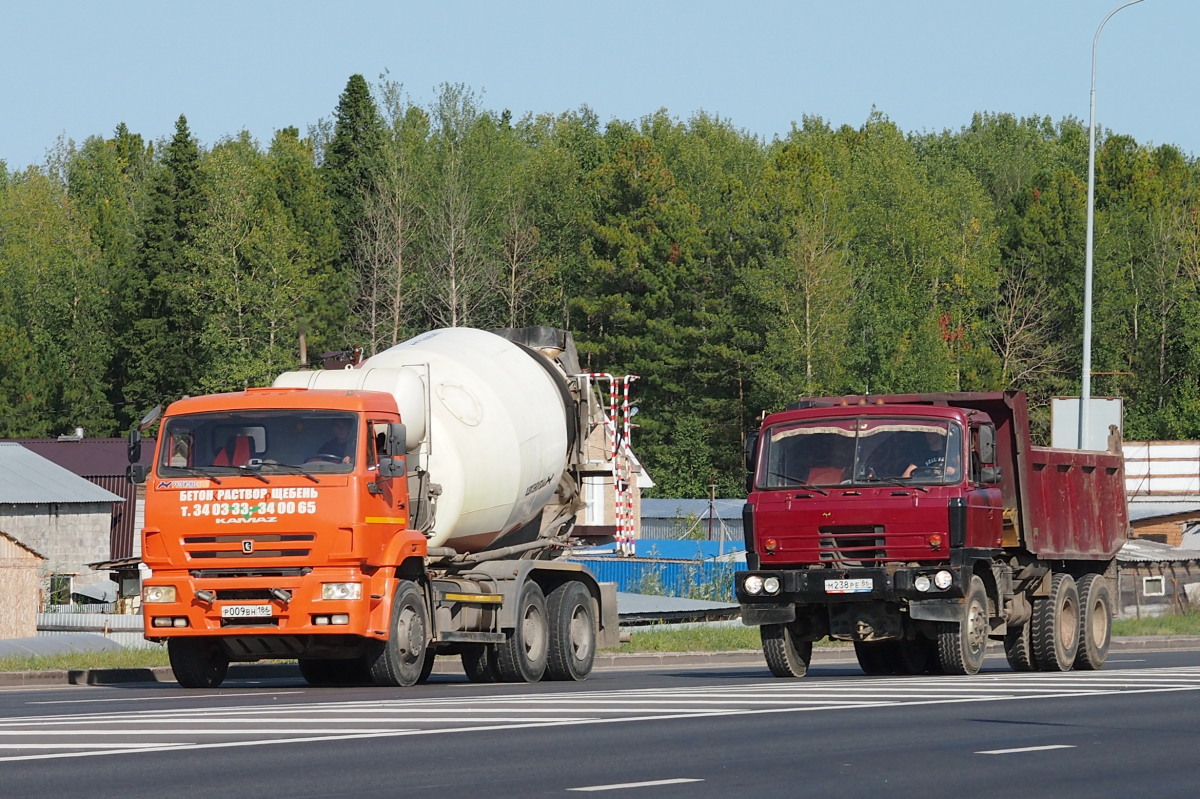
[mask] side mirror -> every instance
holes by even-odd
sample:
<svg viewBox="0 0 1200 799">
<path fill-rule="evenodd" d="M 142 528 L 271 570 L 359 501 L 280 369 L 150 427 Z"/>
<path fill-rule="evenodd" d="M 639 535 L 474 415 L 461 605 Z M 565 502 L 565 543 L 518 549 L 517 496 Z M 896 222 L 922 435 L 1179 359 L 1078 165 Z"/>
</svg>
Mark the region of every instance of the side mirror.
<svg viewBox="0 0 1200 799">
<path fill-rule="evenodd" d="M 386 448 L 387 454 L 392 456 L 402 458 L 407 450 L 407 432 L 406 425 L 402 423 L 388 423 L 387 432 Z"/>
<path fill-rule="evenodd" d="M 126 475 L 127 479 L 131 484 L 140 485 L 145 483 L 148 476 L 149 470 L 148 466 L 135 463 L 131 463 L 127 468 Z"/>
<path fill-rule="evenodd" d="M 127 453 L 129 464 L 136 464 L 141 460 L 142 448 L 142 436 L 139 428 L 133 428 L 130 432 L 128 438 Z"/>
<path fill-rule="evenodd" d="M 744 460 L 747 471 L 753 471 L 759 431 L 755 431 L 748 434 L 745 440 L 744 447 Z"/>
<path fill-rule="evenodd" d="M 983 466 L 980 471 L 980 483 L 986 485 L 992 485 L 999 484 L 1002 480 L 1002 474 L 1001 467 L 997 466 Z"/>
<path fill-rule="evenodd" d="M 996 455 L 995 430 L 993 425 L 989 424 L 985 424 L 978 427 L 979 456 L 982 464 L 994 464 Z"/>
</svg>

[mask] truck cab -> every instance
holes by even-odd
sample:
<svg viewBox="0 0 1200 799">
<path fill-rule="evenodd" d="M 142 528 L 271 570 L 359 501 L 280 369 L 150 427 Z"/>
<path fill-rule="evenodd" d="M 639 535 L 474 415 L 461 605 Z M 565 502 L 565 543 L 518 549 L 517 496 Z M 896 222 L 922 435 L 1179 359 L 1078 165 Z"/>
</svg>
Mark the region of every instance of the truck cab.
<svg viewBox="0 0 1200 799">
<path fill-rule="evenodd" d="M 1099 666 L 1106 650 L 1111 601 L 1104 577 L 1128 529 L 1120 454 L 1036 448 L 1030 442 L 1026 397 L 1019 392 L 819 398 L 805 400 L 766 418 L 748 451 L 749 493 L 744 512 L 748 569 L 734 576 L 744 624 L 761 628 L 767 662 L 778 676 L 802 676 L 813 641 L 826 637 L 853 643 L 861 665 L 867 673 L 977 672 L 989 638 L 1004 640 L 1010 660 L 1026 668 L 1038 667 L 1029 635 L 1035 633 L 1046 667 L 1071 668 L 1082 645 L 1087 665 Z M 1078 623 L 1086 613 L 1098 619 L 1086 631 Z M 1082 605 L 1075 583 L 1088 591 L 1089 609 Z"/>
</svg>

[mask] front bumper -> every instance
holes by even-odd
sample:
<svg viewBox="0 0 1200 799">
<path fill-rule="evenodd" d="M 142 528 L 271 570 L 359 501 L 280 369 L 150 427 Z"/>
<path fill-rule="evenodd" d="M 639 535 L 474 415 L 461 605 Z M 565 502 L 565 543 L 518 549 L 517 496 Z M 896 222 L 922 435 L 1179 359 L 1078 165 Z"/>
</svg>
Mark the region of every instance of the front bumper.
<svg viewBox="0 0 1200 799">
<path fill-rule="evenodd" d="M 967 584 L 971 575 L 970 567 L 941 565 L 929 567 L 830 569 L 759 570 L 734 572 L 735 595 L 741 606 L 743 623 L 749 626 L 793 622 L 797 617 L 797 608 L 862 603 L 883 603 L 905 608 L 911 618 L 934 621 L 952 621 L 958 617 L 964 596 L 963 586 Z M 747 578 L 756 577 L 766 585 L 769 577 L 778 580 L 779 591 L 751 593 L 746 590 Z M 937 589 L 933 579 L 938 571 L 951 573 L 952 581 L 946 589 Z M 927 590 L 917 588 L 923 576 L 930 584 Z"/>
</svg>

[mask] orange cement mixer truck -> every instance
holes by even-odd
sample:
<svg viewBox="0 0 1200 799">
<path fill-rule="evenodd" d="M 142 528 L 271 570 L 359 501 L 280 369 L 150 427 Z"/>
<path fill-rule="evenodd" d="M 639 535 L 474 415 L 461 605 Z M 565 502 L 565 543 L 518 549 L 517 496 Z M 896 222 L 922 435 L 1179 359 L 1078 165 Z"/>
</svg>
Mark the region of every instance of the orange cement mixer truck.
<svg viewBox="0 0 1200 799">
<path fill-rule="evenodd" d="M 130 467 L 130 479 L 146 484 L 142 561 L 152 574 L 142 582 L 145 637 L 165 642 L 175 678 L 185 688 L 220 686 L 230 663 L 294 658 L 308 683 L 409 686 L 427 679 L 437 655 L 458 655 L 471 681 L 581 680 L 588 676 L 598 647 L 616 644 L 615 590 L 563 556 L 581 501 L 582 478 L 612 468 L 589 455 L 588 434 L 607 421 L 589 376 L 581 375 L 571 334 L 551 328 L 489 331 L 455 328 L 430 331 L 370 357 L 354 368 L 288 372 L 268 387 L 183 399 L 170 405 L 163 416 L 151 467 Z M 130 438 L 131 460 L 142 444 L 136 430 Z"/>
</svg>

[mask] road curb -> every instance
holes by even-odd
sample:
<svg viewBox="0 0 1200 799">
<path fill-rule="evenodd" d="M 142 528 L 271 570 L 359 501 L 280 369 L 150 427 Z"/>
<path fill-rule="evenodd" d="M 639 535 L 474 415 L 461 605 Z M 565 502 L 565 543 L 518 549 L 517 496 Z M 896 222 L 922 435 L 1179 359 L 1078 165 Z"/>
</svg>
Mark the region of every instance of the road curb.
<svg viewBox="0 0 1200 799">
<path fill-rule="evenodd" d="M 144 682 L 159 683 L 175 683 L 170 667 L 145 668 L 61 670 L 0 672 L 0 687 L 75 685 L 97 686 Z M 596 657 L 594 668 L 598 670 L 686 667 L 709 664 L 714 667 L 763 664 L 763 654 L 756 649 L 718 652 L 602 653 Z M 1136 651 L 1200 650 L 1200 636 L 1140 636 L 1113 638 L 1109 652 Z M 301 678 L 298 667 L 291 663 L 277 664 L 231 664 L 228 678 L 244 680 Z M 813 650 L 813 662 L 856 661 L 853 649 L 848 646 L 819 647 Z M 437 659 L 434 669 L 435 674 L 463 674 L 458 657 L 447 656 Z M 993 650 L 1001 651 L 1000 644 L 993 644 Z"/>
</svg>

